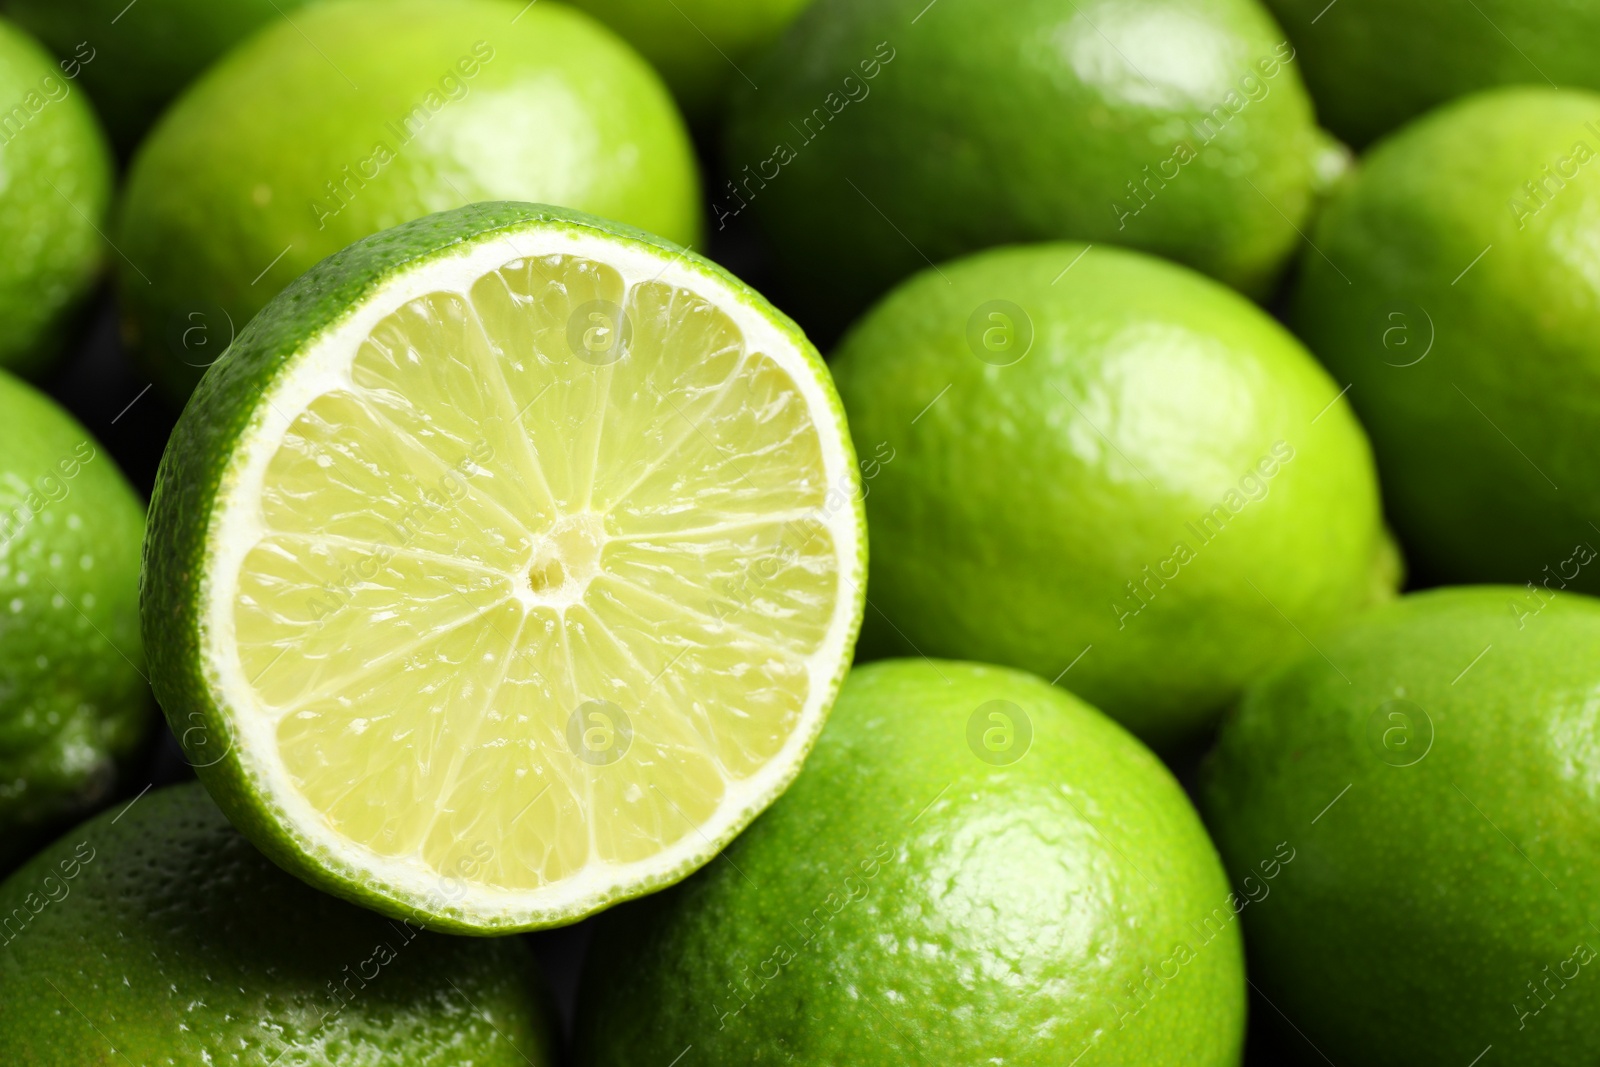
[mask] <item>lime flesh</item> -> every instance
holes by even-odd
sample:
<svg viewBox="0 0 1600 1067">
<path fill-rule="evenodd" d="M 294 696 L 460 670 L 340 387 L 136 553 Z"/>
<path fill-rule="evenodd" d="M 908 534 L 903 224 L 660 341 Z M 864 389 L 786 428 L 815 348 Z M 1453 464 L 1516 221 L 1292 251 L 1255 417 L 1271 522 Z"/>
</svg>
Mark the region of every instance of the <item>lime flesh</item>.
<svg viewBox="0 0 1600 1067">
<path fill-rule="evenodd" d="M 201 716 L 233 741 L 213 773 L 293 840 L 295 854 L 363 900 L 366 892 L 468 929 L 547 925 L 688 873 L 756 814 L 791 777 L 820 726 L 855 637 L 864 549 L 851 452 L 826 372 L 802 339 L 746 290 L 700 261 L 578 217 L 509 208 L 517 223 L 392 271 L 344 318 L 308 341 L 258 399 L 210 498 L 195 611 Z M 180 426 L 156 498 L 159 512 L 182 492 L 174 458 L 192 445 Z M 215 376 L 253 375 L 255 333 Z M 382 238 L 344 254 L 342 267 L 383 256 Z M 185 421 L 217 417 L 215 389 L 188 410 Z M 466 891 L 441 900 L 437 880 L 462 876 Z M 146 567 L 163 573 L 167 557 L 150 551 Z M 442 215 L 467 230 L 478 213 Z M 294 317 L 297 293 L 274 310 Z"/>
</svg>

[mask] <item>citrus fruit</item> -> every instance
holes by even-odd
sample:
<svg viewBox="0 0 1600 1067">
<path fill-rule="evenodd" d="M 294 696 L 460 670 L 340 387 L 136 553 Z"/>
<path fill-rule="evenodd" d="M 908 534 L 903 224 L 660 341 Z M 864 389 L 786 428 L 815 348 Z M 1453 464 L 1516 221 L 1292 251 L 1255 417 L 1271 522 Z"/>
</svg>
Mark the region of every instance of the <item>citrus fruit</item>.
<svg viewBox="0 0 1600 1067">
<path fill-rule="evenodd" d="M 597 926 L 579 996 L 576 1058 L 585 1067 L 639 1067 L 668 1061 L 692 1043 L 694 1063 L 716 1065 L 785 1062 L 878 1065 L 917 1063 L 1024 1063 L 1053 1067 L 1077 1063 L 1233 1065 L 1238 1063 L 1244 1019 L 1243 953 L 1229 886 L 1197 816 L 1177 783 L 1154 756 L 1113 723 L 1069 694 L 1020 672 L 962 663 L 906 660 L 859 667 L 847 681 L 829 725 L 796 785 L 713 865 L 678 888 L 610 913 Z"/>
<path fill-rule="evenodd" d="M 102 263 L 103 242 L 99 229 L 107 213 L 112 187 L 111 159 L 104 138 L 84 97 L 39 44 L 5 20 L 0 20 L 0 244 L 6 251 L 0 258 L 0 368 L 31 374 L 39 372 L 60 347 L 63 322 L 94 282 Z"/>
<path fill-rule="evenodd" d="M 1442 102 L 1483 88 L 1516 83 L 1600 88 L 1600 8 L 1590 0 L 1567 0 L 1545 4 L 1528 4 L 1510 0 L 1474 0 L 1469 8 L 1439 3 L 1435 0 L 1339 0 L 1336 6 L 1324 0 L 1266 0 L 1301 51 L 1305 77 L 1323 121 L 1334 133 L 1361 146 Z"/>
<path fill-rule="evenodd" d="M 1600 676 L 1600 602 L 1572 594 L 1534 596 L 1517 587 L 1452 588 L 1409 596 L 1369 614 L 1291 665 L 1253 685 L 1226 723 L 1202 792 L 1204 811 L 1229 868 L 1236 877 L 1277 841 L 1287 841 L 1299 856 L 1262 901 L 1243 914 L 1253 979 L 1268 1000 L 1331 1062 L 1383 1065 L 1466 1065 L 1476 1058 L 1531 1067 L 1583 1062 L 1600 1038 L 1600 987 L 1592 979 L 1600 944 L 1590 907 L 1600 889 L 1600 807 L 1593 784 L 1600 773 L 1594 738 L 1595 694 Z"/>
<path fill-rule="evenodd" d="M 866 552 L 856 465 L 826 368 L 802 336 L 757 295 L 708 262 L 642 233 L 558 209 L 499 203 L 441 213 L 361 241 L 305 274 L 251 323 L 193 396 L 162 459 L 145 553 L 143 617 L 157 694 L 182 741 L 223 810 L 275 860 L 323 888 L 391 914 L 420 914 L 438 928 L 482 932 L 558 924 L 680 879 L 710 858 L 785 787 L 811 746 L 849 662 L 861 611 Z M 441 901 L 437 880 L 460 876 L 462 892 Z"/>
<path fill-rule="evenodd" d="M 527 200 L 560 204 L 622 221 L 687 245 L 699 236 L 697 168 L 683 123 L 661 81 L 633 51 L 593 20 L 560 5 L 491 0 L 346 0 L 312 6 L 272 25 L 233 52 L 186 92 L 144 144 L 130 171 L 117 241 L 129 259 L 120 277 L 131 340 L 174 396 L 184 398 L 202 371 L 273 294 L 317 261 L 362 237 L 426 214 L 476 201 Z"/>
<path fill-rule="evenodd" d="M 90 96 L 119 151 L 129 152 L 171 99 L 213 61 L 260 26 L 286 17 L 307 0 L 229 0 L 225 3 L 196 0 L 82 0 L 64 4 L 54 0 L 5 0 L 4 12 L 49 47 Z"/>
<path fill-rule="evenodd" d="M 6 1025 L 0 1028 L 0 1055 L 7 1064 L 135 1064 L 324 1067 L 404 1063 L 418 1067 L 538 1067 L 552 1062 L 543 993 L 526 947 L 516 941 L 451 938 L 429 931 L 419 922 L 393 922 L 311 890 L 275 867 L 230 826 L 199 785 L 191 783 L 151 792 L 68 833 L 0 885 L 0 993 L 7 1007 Z"/>
<path fill-rule="evenodd" d="M 717 117 L 728 89 L 735 82 L 743 83 L 760 52 L 772 44 L 810 0 L 675 0 L 671 4 L 653 0 L 575 0 L 575 4 L 610 25 L 658 68 L 687 114 L 702 121 Z"/>
<path fill-rule="evenodd" d="M 961 657 L 1016 666 L 1057 681 L 1162 747 L 1195 734 L 1257 671 L 1304 648 L 1307 640 L 1395 587 L 1398 563 L 1382 522 L 1369 447 L 1338 388 L 1287 331 L 1239 295 L 1188 270 L 1132 251 L 1061 243 L 993 250 L 926 272 L 903 284 L 859 322 L 834 355 L 833 368 L 866 475 L 867 509 L 874 542 L 865 646 L 869 652 Z"/>
<path fill-rule="evenodd" d="M 154 722 L 144 677 L 137 604 L 138 549 L 144 526 L 143 506 L 110 457 L 81 425 L 42 394 L 0 371 L 0 862 L 11 857 L 38 831 L 101 802 L 113 787 L 118 762 L 128 756 Z"/>
<path fill-rule="evenodd" d="M 1501 581 L 1600 590 L 1600 570 L 1574 561 L 1574 546 L 1599 541 L 1600 483 L 1587 444 L 1600 430 L 1592 397 L 1600 384 L 1600 258 L 1587 237 L 1600 214 L 1600 95 L 1518 87 L 1493 91 L 1448 105 L 1383 143 L 1331 205 L 1314 238 L 1323 255 L 1309 254 L 1291 312 L 1294 328 L 1335 375 L 1372 435 L 1391 517 L 1418 571 L 1436 581 Z M 1444 158 L 1469 160 L 1460 167 L 1438 165 Z"/>
<path fill-rule="evenodd" d="M 728 180 L 713 192 L 712 211 L 719 229 L 748 209 L 771 239 L 799 303 L 826 321 L 840 320 L 913 271 L 962 253 L 1011 242 L 1067 238 L 1132 246 L 1184 262 L 1252 294 L 1264 293 L 1293 249 L 1317 189 L 1343 158 L 1317 127 L 1288 42 L 1255 0 L 1104 0 L 1091 4 L 1022 0 L 1001 5 L 978 0 L 821 0 L 808 8 L 753 73 L 737 97 L 727 145 Z"/>
</svg>

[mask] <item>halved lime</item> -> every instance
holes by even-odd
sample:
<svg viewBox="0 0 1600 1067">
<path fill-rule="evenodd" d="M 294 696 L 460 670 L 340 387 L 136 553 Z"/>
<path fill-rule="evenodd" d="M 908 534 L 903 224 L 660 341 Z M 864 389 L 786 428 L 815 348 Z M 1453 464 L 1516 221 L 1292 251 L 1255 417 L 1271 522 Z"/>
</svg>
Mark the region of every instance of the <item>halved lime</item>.
<svg viewBox="0 0 1600 1067">
<path fill-rule="evenodd" d="M 201 777 L 230 818 L 278 862 L 335 894 L 440 928 L 484 932 L 560 924 L 677 880 L 706 862 L 788 785 L 817 734 L 849 662 L 861 614 L 865 539 L 857 465 L 827 369 L 793 324 L 715 265 L 644 234 L 561 209 L 490 203 L 430 217 L 366 239 L 316 266 L 254 319 L 187 406 L 163 459 L 145 552 L 144 621 L 158 696 Z"/>
</svg>

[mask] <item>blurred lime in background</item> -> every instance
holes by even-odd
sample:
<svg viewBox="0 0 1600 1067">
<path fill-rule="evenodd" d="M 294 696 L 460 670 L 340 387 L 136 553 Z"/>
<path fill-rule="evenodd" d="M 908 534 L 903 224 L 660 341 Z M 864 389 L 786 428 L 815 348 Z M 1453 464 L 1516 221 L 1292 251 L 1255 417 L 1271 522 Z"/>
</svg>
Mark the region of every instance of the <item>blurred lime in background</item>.
<svg viewBox="0 0 1600 1067">
<path fill-rule="evenodd" d="M 713 190 L 712 215 L 719 228 L 750 211 L 768 236 L 804 321 L 839 326 L 897 280 L 934 262 L 998 243 L 1062 238 L 1122 244 L 1176 259 L 1257 297 L 1267 292 L 1295 245 L 1319 189 L 1344 167 L 1344 154 L 1316 125 L 1291 44 L 1256 0 L 1108 0 L 1079 4 L 1047 0 L 939 0 L 818 0 L 749 74 L 758 88 L 739 82 L 727 145 L 727 181 Z"/>
<path fill-rule="evenodd" d="M 811 0 L 574 0 L 575 5 L 600 18 L 634 45 L 663 75 L 685 112 L 696 122 L 716 119 L 728 89 L 736 82 L 744 83 L 760 53 L 774 41 Z"/>
<path fill-rule="evenodd" d="M 1266 0 L 1301 52 L 1305 75 L 1324 125 L 1353 144 L 1362 146 L 1442 102 L 1484 88 L 1515 83 L 1600 89 L 1600 5 L 1591 0 L 1551 0 L 1535 4 L 1519 0 L 1475 0 L 1465 5 L 1418 0 Z"/>
<path fill-rule="evenodd" d="M 103 260 L 104 242 L 100 232 L 112 194 L 112 164 L 105 140 L 85 96 L 65 64 L 58 65 L 36 41 L 0 19 L 0 250 L 0 367 L 31 375 L 40 372 L 59 351 L 68 318 L 95 280 Z"/>
<path fill-rule="evenodd" d="M 154 711 L 146 684 L 138 621 L 138 569 L 145 510 L 112 459 L 74 418 L 29 386 L 0 371 L 0 843 L 0 863 L 31 841 L 31 834 L 106 800 L 115 784 L 116 770 L 153 726 Z"/>
<path fill-rule="evenodd" d="M 700 235 L 698 175 L 685 127 L 664 85 L 636 53 L 591 18 L 555 4 L 525 5 L 507 0 L 345 0 L 314 5 L 266 29 L 215 66 L 176 103 L 137 154 L 129 176 L 116 240 L 129 259 L 120 275 L 129 339 L 173 397 L 181 399 L 255 312 L 305 268 L 361 237 L 423 215 L 478 201 L 512 199 L 560 204 L 616 219 L 687 245 Z"/>
<path fill-rule="evenodd" d="M 1600 213 L 1600 94 L 1530 87 L 1493 90 L 1449 104 L 1382 142 L 1329 207 L 1314 235 L 1319 252 L 1306 255 L 1290 323 L 1338 379 L 1373 437 L 1389 513 L 1419 572 L 1428 581 L 1502 581 L 1600 591 L 1600 566 L 1590 566 L 1600 542 L 1600 480 L 1592 445 L 1600 431 Z"/>
<path fill-rule="evenodd" d="M 286 18 L 307 0 L 110 0 L 6 0 L 0 9 L 49 47 L 72 70 L 79 70 L 78 82 L 92 100 L 119 152 L 128 154 L 169 101 L 227 49 L 267 22 Z"/>
</svg>

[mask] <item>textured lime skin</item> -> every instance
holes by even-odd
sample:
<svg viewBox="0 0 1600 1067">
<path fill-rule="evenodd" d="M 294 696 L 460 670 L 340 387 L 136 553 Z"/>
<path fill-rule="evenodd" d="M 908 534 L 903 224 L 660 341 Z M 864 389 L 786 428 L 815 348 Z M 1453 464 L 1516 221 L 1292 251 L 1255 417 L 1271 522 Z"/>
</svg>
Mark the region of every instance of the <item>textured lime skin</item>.
<svg viewBox="0 0 1600 1067">
<path fill-rule="evenodd" d="M 96 228 L 103 225 L 111 198 L 112 164 L 105 140 L 83 95 L 36 41 L 0 19 L 0 249 L 0 368 L 28 374 L 38 373 L 59 350 L 64 321 L 96 279 L 102 264 L 103 242 Z"/>
<path fill-rule="evenodd" d="M 574 0 L 574 5 L 604 21 L 637 48 L 659 70 L 686 113 L 699 122 L 714 119 L 722 109 L 728 88 L 743 81 L 761 51 L 772 44 L 811 0 L 676 0 L 671 4 L 656 0 Z"/>
<path fill-rule="evenodd" d="M 680 887 L 609 914 L 598 924 L 578 1001 L 577 1061 L 585 1067 L 643 1067 L 664 1062 L 692 1043 L 696 1062 L 711 1065 L 769 1064 L 1023 1063 L 1064 1067 L 1075 1061 L 1201 1067 L 1237 1064 L 1245 1017 L 1242 951 L 1226 879 L 1198 819 L 1177 784 L 1154 756 L 1103 716 L 1065 692 L 1020 672 L 962 663 L 906 660 L 861 667 L 850 676 L 820 741 L 795 785 L 714 864 Z M 1031 742 L 1003 766 L 980 759 L 968 743 L 969 718 L 993 699 L 1013 702 L 1012 718 L 1031 723 Z M 1201 924 L 1220 908 L 1208 937 Z"/>
<path fill-rule="evenodd" d="M 1050 244 L 994 250 L 919 275 L 896 290 L 861 321 L 836 351 L 833 368 L 860 456 L 886 460 L 866 485 L 873 540 L 866 645 L 870 651 L 970 658 L 1025 668 L 1075 691 L 1152 743 L 1165 745 L 1195 732 L 1258 671 L 1300 650 L 1319 633 L 1395 587 L 1397 562 L 1382 523 L 1370 448 L 1337 387 L 1288 333 L 1242 297 L 1189 270 L 1114 247 Z M 998 299 L 1022 309 L 1011 338 L 1016 347 L 1031 323 L 1032 346 L 1019 361 L 1003 365 L 968 331 L 995 328 L 983 311 Z M 1201 519 L 1222 502 L 1221 527 Z"/>
<path fill-rule="evenodd" d="M 649 234 L 558 207 L 489 202 L 425 217 L 367 238 L 317 265 L 282 292 L 242 333 L 227 356 L 206 374 L 173 431 L 158 471 L 140 577 L 141 623 L 150 658 L 153 686 L 168 721 L 208 790 L 234 823 L 276 862 L 323 890 L 390 915 L 425 918 L 432 928 L 470 934 L 501 933 L 529 927 L 510 920 L 488 927 L 463 915 L 447 898 L 408 899 L 341 858 L 316 851 L 286 828 L 283 810 L 259 791 L 244 766 L 229 723 L 231 710 L 218 704 L 206 678 L 200 643 L 207 542 L 231 458 L 278 378 L 293 370 L 294 359 L 384 285 L 395 272 L 460 251 L 463 244 L 505 241 L 514 252 L 518 236 L 544 228 L 575 230 L 650 246 L 734 289 L 787 334 L 807 357 L 825 386 L 829 377 L 820 357 L 795 326 L 757 294 L 711 262 Z M 679 881 L 713 856 L 720 842 L 708 841 L 705 857 L 597 904 L 590 912 Z M 860 495 L 849 501 L 861 534 L 861 554 L 866 554 L 866 516 Z M 851 633 L 828 698 L 843 684 L 856 634 Z M 852 614 L 861 618 L 864 590 L 857 588 Z M 546 926 L 575 921 L 589 912 L 576 912 Z M 836 396 L 831 399 L 841 426 L 845 416 Z M 848 437 L 839 443 L 853 462 Z"/>
<path fill-rule="evenodd" d="M 941 0 L 911 25 L 927 0 L 822 0 L 808 8 L 751 77 L 760 87 L 737 96 L 727 158 L 734 186 L 714 190 L 715 218 L 750 210 L 771 237 L 798 295 L 825 316 L 855 311 L 907 274 L 956 255 L 1004 243 L 1067 238 L 1128 245 L 1182 261 L 1255 295 L 1264 292 L 1299 240 L 1294 228 L 1312 208 L 1318 161 L 1328 153 L 1285 37 L 1255 0 L 1113 0 L 1077 5 L 1051 0 Z M 1205 132 L 1196 127 L 1215 107 L 1229 116 Z M 1163 169 L 1180 143 L 1198 156 Z M 1254 66 L 1260 60 L 1276 72 L 1269 78 Z"/>
<path fill-rule="evenodd" d="M 1561 967 L 1579 944 L 1600 950 L 1589 910 L 1600 891 L 1600 807 L 1593 707 L 1600 676 L 1600 602 L 1570 593 L 1538 599 L 1516 587 L 1475 587 L 1411 595 L 1372 613 L 1298 662 L 1255 684 L 1226 723 L 1203 789 L 1203 809 L 1225 859 L 1235 874 L 1275 842 L 1287 838 L 1299 854 L 1265 900 L 1244 914 L 1253 981 L 1332 1062 L 1380 1065 L 1465 1065 L 1492 1043 L 1494 1058 L 1528 1067 L 1586 1062 L 1600 1038 L 1600 985 L 1594 981 L 1595 958 Z M 1544 966 L 1567 973 L 1545 988 Z M 1526 985 L 1541 985 L 1542 1002 Z"/>
<path fill-rule="evenodd" d="M 165 116 L 135 158 L 122 206 L 118 243 L 138 271 L 125 264 L 120 276 L 131 340 L 175 398 L 185 397 L 203 370 L 268 299 L 311 265 L 360 238 L 415 218 L 475 201 L 514 200 L 562 204 L 692 244 L 700 231 L 697 172 L 686 130 L 665 87 L 635 52 L 590 18 L 558 5 L 522 6 L 510 0 L 344 0 L 312 6 L 261 32 L 209 71 Z"/>
<path fill-rule="evenodd" d="M 47 45 L 60 58 L 77 64 L 81 86 L 90 95 L 119 153 L 128 153 L 170 100 L 224 52 L 259 27 L 285 16 L 308 0 L 144 0 L 131 7 L 126 0 L 5 0 L 4 13 Z"/>
<path fill-rule="evenodd" d="M 1303 53 L 1304 75 L 1323 122 L 1342 138 L 1361 146 L 1444 101 L 1485 88 L 1510 84 L 1553 84 L 1577 88 L 1600 88 L 1600 5 L 1591 0 L 1557 0 L 1534 4 L 1511 0 L 1474 0 L 1470 8 L 1429 0 L 1342 0 L 1331 9 L 1326 0 L 1265 0 Z"/>
<path fill-rule="evenodd" d="M 151 792 L 119 812 L 108 812 L 75 829 L 20 869 L 0 889 L 0 1056 L 16 1066 L 131 1063 L 165 1067 L 267 1067 L 272 1063 L 358 1067 L 403 1063 L 409 1067 L 542 1067 L 553 1062 L 542 987 L 525 946 L 517 942 L 451 938 L 374 915 L 315 892 L 278 870 L 229 824 L 197 783 Z"/>
<path fill-rule="evenodd" d="M 1578 542 L 1594 541 L 1600 482 L 1591 447 L 1600 425 L 1600 256 L 1590 238 L 1600 205 L 1600 94 L 1520 88 L 1494 91 L 1448 105 L 1377 147 L 1353 182 L 1331 203 L 1314 239 L 1327 258 L 1309 254 L 1292 309 L 1292 326 L 1342 383 L 1372 436 L 1391 517 L 1419 572 L 1441 581 L 1567 582 L 1584 591 L 1600 590 L 1600 569 L 1564 566 Z M 1553 180 L 1544 207 L 1522 187 L 1555 172 L 1581 141 L 1596 158 Z"/>
<path fill-rule="evenodd" d="M 0 371 L 0 861 L 26 844 L 30 832 L 102 802 L 114 783 L 117 763 L 131 752 L 153 725 L 154 712 L 144 678 L 137 603 L 139 547 L 144 528 L 144 507 L 109 455 L 75 419 L 29 386 Z"/>
</svg>

